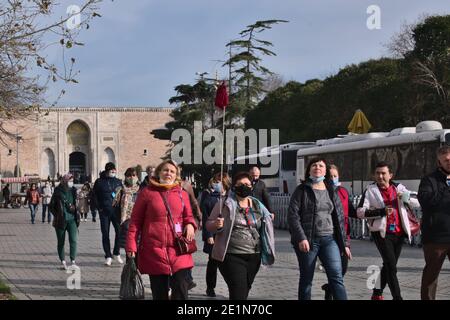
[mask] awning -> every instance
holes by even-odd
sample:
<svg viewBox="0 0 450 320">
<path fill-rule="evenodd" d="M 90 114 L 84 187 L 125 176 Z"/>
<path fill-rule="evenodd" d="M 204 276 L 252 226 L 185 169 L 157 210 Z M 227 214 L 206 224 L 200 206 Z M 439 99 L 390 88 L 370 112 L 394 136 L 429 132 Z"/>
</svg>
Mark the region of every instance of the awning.
<svg viewBox="0 0 450 320">
<path fill-rule="evenodd" d="M 6 177 L 1 179 L 2 183 L 28 183 L 30 177 L 10 177 L 6 178 Z"/>
</svg>

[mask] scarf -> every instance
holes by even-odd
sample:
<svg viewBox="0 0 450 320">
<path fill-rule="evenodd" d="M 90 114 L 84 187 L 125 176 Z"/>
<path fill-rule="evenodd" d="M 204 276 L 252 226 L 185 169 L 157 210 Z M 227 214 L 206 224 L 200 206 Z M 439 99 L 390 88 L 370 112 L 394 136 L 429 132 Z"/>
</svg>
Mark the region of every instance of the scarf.
<svg viewBox="0 0 450 320">
<path fill-rule="evenodd" d="M 121 201 L 120 205 L 121 211 L 121 223 L 131 218 L 131 215 L 134 205 L 136 201 L 136 197 L 139 190 L 139 185 L 135 185 L 130 187 L 124 186 L 122 189 Z"/>
<path fill-rule="evenodd" d="M 149 179 L 150 185 L 151 185 L 157 188 L 161 188 L 165 190 L 169 190 L 174 188 L 181 185 L 179 181 L 176 181 L 172 184 L 162 184 L 157 181 L 155 177 L 154 179 L 153 177 Z"/>
</svg>

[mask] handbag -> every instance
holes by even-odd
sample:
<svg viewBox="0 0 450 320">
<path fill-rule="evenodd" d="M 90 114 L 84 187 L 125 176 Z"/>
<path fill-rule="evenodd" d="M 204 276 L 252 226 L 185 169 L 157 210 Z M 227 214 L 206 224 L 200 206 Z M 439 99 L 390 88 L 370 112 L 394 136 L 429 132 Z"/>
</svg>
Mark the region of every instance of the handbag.
<svg viewBox="0 0 450 320">
<path fill-rule="evenodd" d="M 421 226 L 419 221 L 413 212 L 412 208 L 409 205 L 405 205 L 405 207 L 407 211 L 410 228 L 411 234 L 413 236 L 417 235 L 420 231 Z"/>
<path fill-rule="evenodd" d="M 191 254 L 197 251 L 197 248 L 195 239 L 192 239 L 192 241 L 188 241 L 187 238 L 183 235 L 178 235 L 175 229 L 175 226 L 173 220 L 171 211 L 166 199 L 161 192 L 160 194 L 167 210 L 167 215 L 168 215 L 175 238 L 175 249 L 176 253 L 179 257 L 179 255 Z"/>
<path fill-rule="evenodd" d="M 121 282 L 119 294 L 119 298 L 123 300 L 140 300 L 145 298 L 145 293 L 144 284 L 140 273 L 136 265 L 135 258 L 129 258 L 127 262 L 122 271 L 121 278 Z"/>
</svg>

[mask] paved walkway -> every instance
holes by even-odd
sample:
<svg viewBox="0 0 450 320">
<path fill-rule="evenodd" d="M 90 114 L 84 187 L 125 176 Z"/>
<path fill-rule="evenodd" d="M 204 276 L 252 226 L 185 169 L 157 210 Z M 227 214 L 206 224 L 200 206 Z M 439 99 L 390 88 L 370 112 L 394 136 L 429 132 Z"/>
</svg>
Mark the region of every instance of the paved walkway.
<svg viewBox="0 0 450 320">
<path fill-rule="evenodd" d="M 66 287 L 67 279 L 70 275 L 58 269 L 59 263 L 56 251 L 56 235 L 53 227 L 47 223 L 43 224 L 39 221 L 40 215 L 36 215 L 38 222 L 33 226 L 30 221 L 28 208 L 20 209 L 0 209 L 0 277 L 10 284 L 15 295 L 21 299 L 118 299 L 122 266 L 116 263 L 109 267 L 103 265 L 103 252 L 101 246 L 100 223 L 82 222 L 80 226 L 79 242 L 77 263 L 81 269 L 81 290 L 71 290 Z M 289 232 L 276 230 L 277 261 L 273 267 L 261 269 L 257 276 L 250 294 L 250 299 L 296 299 L 299 273 L 296 257 L 289 243 Z M 353 240 L 352 245 L 353 259 L 350 263 L 345 282 L 349 298 L 359 300 L 370 299 L 371 291 L 367 289 L 367 266 L 382 264 L 374 244 L 369 241 L 361 241 Z M 400 259 L 398 271 L 403 297 L 407 299 L 420 299 L 420 275 L 424 265 L 422 250 L 405 245 Z M 194 255 L 196 265 L 192 272 L 198 287 L 190 291 L 190 299 L 208 299 L 205 295 L 205 276 L 207 256 L 200 251 Z M 437 299 L 450 299 L 450 263 L 446 261 L 440 276 Z M 320 289 L 326 278 L 324 273 L 317 270 L 315 277 L 313 291 L 313 299 L 319 300 L 323 299 L 323 293 Z M 227 287 L 219 273 L 216 291 L 218 299 L 228 299 Z M 148 276 L 145 276 L 147 299 L 151 299 Z M 391 299 L 388 289 L 385 293 L 386 299 Z M 65 251 L 69 251 L 67 242 Z"/>
</svg>

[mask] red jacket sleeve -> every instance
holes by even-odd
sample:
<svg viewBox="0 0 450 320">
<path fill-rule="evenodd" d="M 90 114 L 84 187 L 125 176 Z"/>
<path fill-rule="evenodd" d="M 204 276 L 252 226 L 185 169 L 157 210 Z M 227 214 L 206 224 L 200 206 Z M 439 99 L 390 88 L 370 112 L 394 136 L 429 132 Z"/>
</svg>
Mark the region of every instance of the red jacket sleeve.
<svg viewBox="0 0 450 320">
<path fill-rule="evenodd" d="M 137 242 L 141 233 L 143 226 L 145 218 L 149 196 L 147 189 L 143 189 L 138 196 L 132 212 L 127 236 L 126 247 L 126 252 L 137 252 Z"/>
</svg>

